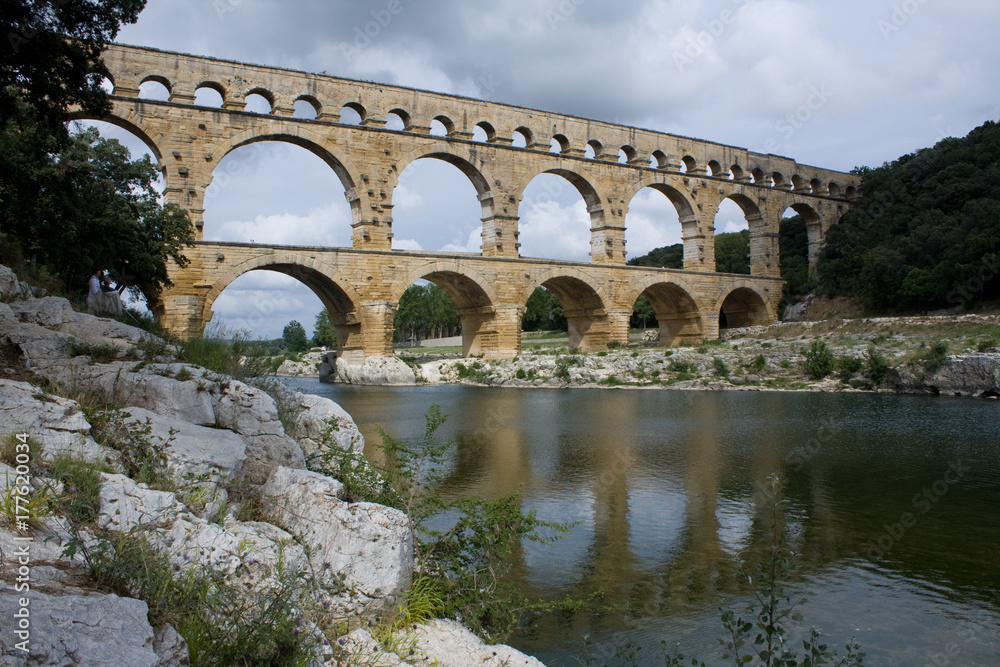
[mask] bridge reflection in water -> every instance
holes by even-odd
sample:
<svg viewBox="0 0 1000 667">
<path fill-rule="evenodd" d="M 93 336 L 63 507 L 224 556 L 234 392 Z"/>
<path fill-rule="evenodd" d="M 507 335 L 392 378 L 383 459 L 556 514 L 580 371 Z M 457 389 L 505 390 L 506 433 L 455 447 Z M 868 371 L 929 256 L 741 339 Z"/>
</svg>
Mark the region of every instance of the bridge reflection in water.
<svg viewBox="0 0 1000 667">
<path fill-rule="evenodd" d="M 807 623 L 821 627 L 836 647 L 855 634 L 872 661 L 880 663 L 918 664 L 957 641 L 968 664 L 995 664 L 1000 636 L 1000 534 L 997 507 L 1000 472 L 996 451 L 1000 430 L 995 403 L 919 397 L 788 393 L 481 389 L 465 387 L 360 388 L 298 380 L 290 383 L 337 399 L 357 420 L 372 446 L 375 423 L 397 438 L 421 436 L 424 411 L 434 401 L 450 416 L 441 432 L 459 443 L 446 482 L 446 492 L 501 495 L 521 485 L 525 504 L 547 520 L 583 522 L 554 546 L 525 545 L 514 554 L 514 573 L 531 594 L 554 598 L 603 590 L 609 603 L 628 603 L 629 612 L 542 619 L 514 642 L 552 665 L 573 665 L 583 651 L 582 634 L 589 634 L 601 652 L 630 642 L 643 645 L 647 660 L 655 656 L 661 639 L 681 643 L 684 653 L 711 656 L 722 633 L 719 607 L 742 611 L 750 595 L 737 563 L 761 563 L 768 544 L 765 488 L 772 473 L 781 476 L 783 499 L 777 518 L 797 552 L 797 568 L 790 585 L 809 598 L 802 608 Z M 913 495 L 937 482 L 957 459 L 968 471 L 925 516 L 912 506 Z M 918 524 L 880 554 L 871 548 L 906 511 L 918 513 Z"/>
</svg>

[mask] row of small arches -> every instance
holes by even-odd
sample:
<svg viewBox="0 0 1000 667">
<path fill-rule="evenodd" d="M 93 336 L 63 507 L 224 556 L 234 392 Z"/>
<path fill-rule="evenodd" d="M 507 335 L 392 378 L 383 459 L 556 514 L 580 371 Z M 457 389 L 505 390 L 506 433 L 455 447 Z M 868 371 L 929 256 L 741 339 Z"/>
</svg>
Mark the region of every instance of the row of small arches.
<svg viewBox="0 0 1000 667">
<path fill-rule="evenodd" d="M 655 150 L 650 154 L 649 168 L 741 182 L 820 196 L 857 198 L 856 186 L 843 187 L 837 182 L 824 183 L 820 178 L 808 179 L 797 174 L 789 178 L 781 172 L 766 172 L 759 168 L 747 170 L 737 164 L 726 166 L 713 159 L 703 165 L 688 154 L 673 165 L 663 150 Z M 637 150 L 629 145 L 620 146 L 615 158 L 600 141 L 592 139 L 581 150 L 573 147 L 564 134 L 554 134 L 550 141 L 549 152 L 579 156 L 588 159 L 616 159 L 618 163 L 644 166 Z M 471 140 L 485 143 L 497 142 L 520 148 L 534 147 L 534 134 L 529 128 L 522 126 L 515 129 L 510 139 L 500 137 L 491 123 L 482 120 L 473 129 Z M 224 106 L 227 91 L 218 83 L 206 81 L 196 87 L 194 104 L 217 108 Z M 145 77 L 139 86 L 140 99 L 169 100 L 172 94 L 170 82 L 164 77 L 154 75 Z M 255 87 L 244 96 L 245 111 L 266 115 L 274 112 L 275 99 L 271 91 Z M 301 95 L 293 101 L 293 118 L 316 119 L 322 111 L 321 103 L 312 95 Z M 339 109 L 339 120 L 342 124 L 357 125 L 370 121 L 367 111 L 359 102 L 348 102 Z M 413 131 L 415 127 L 409 114 L 401 109 L 393 109 L 386 116 L 384 128 L 397 131 Z M 448 116 L 439 115 L 430 120 L 428 132 L 431 136 L 454 136 L 458 129 Z"/>
</svg>

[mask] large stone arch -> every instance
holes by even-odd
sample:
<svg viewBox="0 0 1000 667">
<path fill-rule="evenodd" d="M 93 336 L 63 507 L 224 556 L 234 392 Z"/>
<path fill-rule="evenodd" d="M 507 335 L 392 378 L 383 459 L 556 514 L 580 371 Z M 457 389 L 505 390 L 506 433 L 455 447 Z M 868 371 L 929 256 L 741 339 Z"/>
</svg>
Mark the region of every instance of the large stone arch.
<svg viewBox="0 0 1000 667">
<path fill-rule="evenodd" d="M 202 327 L 212 319 L 214 302 L 231 283 L 243 275 L 256 270 L 269 270 L 288 275 L 300 281 L 316 294 L 327 309 L 337 334 L 338 356 L 363 356 L 363 344 L 359 311 L 364 303 L 363 298 L 346 279 L 339 275 L 332 266 L 308 256 L 288 251 L 261 254 L 234 266 L 214 282 L 205 297 L 201 315 Z"/>
<path fill-rule="evenodd" d="M 589 178 L 575 171 L 561 166 L 529 171 L 517 185 L 515 197 L 518 203 L 518 218 L 521 214 L 520 207 L 524 202 L 524 192 L 533 180 L 539 176 L 546 174 L 558 175 L 566 180 L 574 187 L 584 200 L 590 219 L 591 245 L 591 262 L 596 263 L 602 263 L 606 254 L 605 246 L 607 217 L 601 194 Z"/>
<path fill-rule="evenodd" d="M 240 147 L 264 141 L 273 141 L 290 143 L 310 151 L 326 163 L 337 175 L 349 195 L 361 180 L 361 172 L 354 165 L 348 156 L 335 144 L 327 140 L 322 136 L 309 130 L 307 126 L 297 122 L 286 122 L 270 128 L 254 127 L 233 135 L 215 146 L 211 154 L 211 163 L 217 166 L 226 155 Z"/>
<path fill-rule="evenodd" d="M 544 270 L 532 273 L 527 288 L 521 297 L 520 304 L 523 308 L 536 288 L 543 287 L 554 293 L 562 305 L 568 324 L 569 345 L 579 347 L 585 351 L 603 350 L 612 338 L 611 326 L 608 309 L 611 299 L 596 277 L 582 270 L 566 266 L 555 266 Z"/>
<path fill-rule="evenodd" d="M 100 117 L 79 111 L 71 112 L 68 116 L 69 121 L 82 120 L 102 121 L 116 126 L 129 132 L 137 137 L 147 146 L 158 163 L 163 165 L 162 150 L 152 137 L 161 133 L 147 121 L 147 117 L 130 111 L 123 115 L 119 113 L 119 109 L 115 108 L 110 114 Z"/>
<path fill-rule="evenodd" d="M 719 313 L 719 330 L 730 328 L 739 328 L 751 326 L 772 324 L 777 318 L 775 304 L 772 304 L 767 294 L 752 282 L 748 281 L 738 281 L 720 294 L 715 303 L 715 312 Z"/>
<path fill-rule="evenodd" d="M 484 254 L 497 254 L 488 251 L 485 241 L 488 235 L 486 227 L 494 221 L 495 208 L 493 194 L 490 185 L 490 175 L 474 163 L 474 156 L 469 156 L 467 147 L 463 152 L 460 146 L 445 140 L 438 140 L 420 146 L 395 162 L 394 168 L 389 175 L 388 187 L 391 201 L 403 172 L 415 162 L 422 159 L 436 159 L 447 163 L 457 168 L 471 183 L 475 190 L 481 209 L 481 234 L 484 239 Z M 517 237 L 515 228 L 513 236 Z"/>
<path fill-rule="evenodd" d="M 810 204 L 803 202 L 789 202 L 787 208 L 790 208 L 805 221 L 808 243 L 808 261 L 810 272 L 815 268 L 825 236 L 821 216 Z"/>
<path fill-rule="evenodd" d="M 629 290 L 625 293 L 624 302 L 631 305 L 642 295 L 646 296 L 653 308 L 657 318 L 661 345 L 670 346 L 690 341 L 697 341 L 705 336 L 701 311 L 694 295 L 694 289 L 682 276 L 673 274 L 652 275 L 629 285 Z"/>
<path fill-rule="evenodd" d="M 634 184 L 628 195 L 628 208 L 631 208 L 632 202 L 639 193 L 646 189 L 651 189 L 663 194 L 674 208 L 678 216 L 678 221 L 681 227 L 681 235 L 684 251 L 684 267 L 697 267 L 700 263 L 701 251 L 698 244 L 700 233 L 697 212 L 697 205 L 683 189 L 663 180 L 662 182 L 641 182 Z"/>
<path fill-rule="evenodd" d="M 494 285 L 478 272 L 456 261 L 431 261 L 412 270 L 402 278 L 393 282 L 390 297 L 392 303 L 397 304 L 407 288 L 418 280 L 428 280 L 443 289 L 453 301 L 460 316 L 464 356 L 497 356 L 499 343 L 496 319 L 496 307 L 498 300 Z"/>
</svg>

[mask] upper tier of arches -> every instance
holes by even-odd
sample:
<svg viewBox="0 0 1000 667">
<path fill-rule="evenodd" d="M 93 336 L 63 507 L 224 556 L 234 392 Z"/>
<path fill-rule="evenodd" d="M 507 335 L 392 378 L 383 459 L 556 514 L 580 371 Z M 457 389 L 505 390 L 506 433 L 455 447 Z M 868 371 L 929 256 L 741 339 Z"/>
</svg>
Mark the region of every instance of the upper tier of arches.
<svg viewBox="0 0 1000 667">
<path fill-rule="evenodd" d="M 222 100 L 211 103 L 224 109 L 324 122 L 348 122 L 398 132 L 432 135 L 432 124 L 448 138 L 544 152 L 554 151 L 563 156 L 721 180 L 788 191 L 809 196 L 851 200 L 858 195 L 856 178 L 850 174 L 801 165 L 790 159 L 756 153 L 739 148 L 684 137 L 438 93 L 224 61 L 114 44 L 105 56 L 115 94 L 140 98 L 142 85 L 155 81 L 169 93 L 168 101 L 194 105 L 199 90 L 213 90 Z M 180 59 L 185 60 L 183 69 L 177 66 Z M 254 101 L 248 112 L 247 99 Z"/>
</svg>

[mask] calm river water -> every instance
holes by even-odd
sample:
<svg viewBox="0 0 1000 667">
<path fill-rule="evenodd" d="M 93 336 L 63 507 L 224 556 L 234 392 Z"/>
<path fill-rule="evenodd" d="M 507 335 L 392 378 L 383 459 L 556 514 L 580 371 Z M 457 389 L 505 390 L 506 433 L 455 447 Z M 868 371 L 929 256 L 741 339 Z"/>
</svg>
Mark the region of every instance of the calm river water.
<svg viewBox="0 0 1000 667">
<path fill-rule="evenodd" d="M 855 635 L 870 665 L 1000 665 L 1000 402 L 971 399 L 858 394 L 604 390 L 527 390 L 447 386 L 384 388 L 325 385 L 313 380 L 287 380 L 294 388 L 331 397 L 352 414 L 372 448 L 375 424 L 397 439 L 422 436 L 425 411 L 436 402 L 449 417 L 440 433 L 458 442 L 447 483 L 450 491 L 496 496 L 523 484 L 524 505 L 552 522 L 583 522 L 553 546 L 526 545 L 516 556 L 515 573 L 531 593 L 552 598 L 603 590 L 611 603 L 629 603 L 629 612 L 543 619 L 509 642 L 550 665 L 579 665 L 588 649 L 595 664 L 616 664 L 615 651 L 629 645 L 642 646 L 640 664 L 657 664 L 661 641 L 715 665 L 721 662 L 721 607 L 741 612 L 751 596 L 736 563 L 758 563 L 767 536 L 754 519 L 762 513 L 769 474 L 781 476 L 784 500 L 781 521 L 799 555 L 790 586 L 807 600 L 801 605 L 805 626 L 817 625 L 837 648 Z"/>
</svg>

